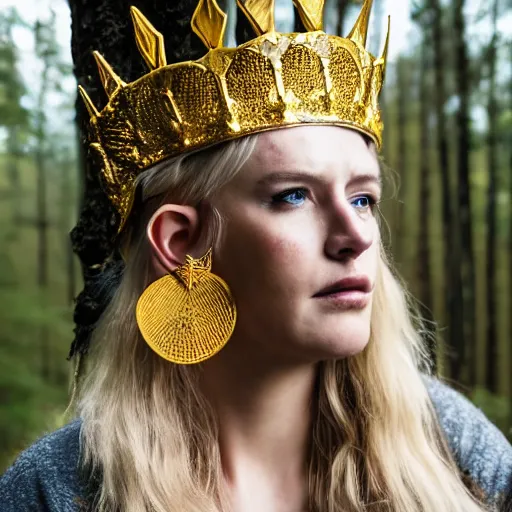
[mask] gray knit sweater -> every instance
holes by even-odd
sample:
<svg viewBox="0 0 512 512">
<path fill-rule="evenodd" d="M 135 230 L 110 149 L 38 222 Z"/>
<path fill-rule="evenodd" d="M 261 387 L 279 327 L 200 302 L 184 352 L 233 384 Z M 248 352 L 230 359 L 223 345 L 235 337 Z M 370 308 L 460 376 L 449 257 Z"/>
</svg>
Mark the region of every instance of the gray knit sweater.
<svg viewBox="0 0 512 512">
<path fill-rule="evenodd" d="M 0 479 L 0 512 L 76 512 L 84 510 L 84 506 L 86 493 L 78 475 L 80 421 L 76 420 L 63 428 L 39 440 L 20 455 L 16 462 Z M 503 504 L 501 510 L 512 511 L 512 447 L 501 433 L 486 418 L 481 412 L 461 395 L 438 381 L 428 379 L 429 393 L 437 411 L 441 425 L 461 471 L 470 477 L 485 494 L 490 504 L 507 499 L 510 505 Z"/>
</svg>

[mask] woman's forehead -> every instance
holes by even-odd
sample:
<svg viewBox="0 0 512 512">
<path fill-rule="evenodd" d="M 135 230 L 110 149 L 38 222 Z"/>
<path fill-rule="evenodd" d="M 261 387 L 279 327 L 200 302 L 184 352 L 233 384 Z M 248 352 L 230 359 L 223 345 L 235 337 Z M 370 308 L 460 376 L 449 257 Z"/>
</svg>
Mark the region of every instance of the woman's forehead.
<svg viewBox="0 0 512 512">
<path fill-rule="evenodd" d="M 270 172 L 283 170 L 290 171 L 294 169 L 311 172 L 326 170 L 344 170 L 354 172 L 360 171 L 366 174 L 372 173 L 379 176 L 379 165 L 373 144 L 369 144 L 363 135 L 354 130 L 333 126 L 301 126 L 266 132 L 259 134 L 256 146 L 246 166 L 253 171 Z"/>
</svg>

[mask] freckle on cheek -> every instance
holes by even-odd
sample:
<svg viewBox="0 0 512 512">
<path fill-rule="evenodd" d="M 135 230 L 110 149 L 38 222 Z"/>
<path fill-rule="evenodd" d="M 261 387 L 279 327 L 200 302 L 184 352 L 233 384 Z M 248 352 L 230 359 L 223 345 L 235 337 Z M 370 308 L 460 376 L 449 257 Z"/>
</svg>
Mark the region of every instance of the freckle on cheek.
<svg viewBox="0 0 512 512">
<path fill-rule="evenodd" d="M 280 260 L 286 264 L 292 264 L 296 262 L 298 257 L 300 253 L 300 249 L 296 244 L 286 241 L 281 238 L 275 237 L 268 241 L 268 250 L 271 251 L 275 258 Z"/>
</svg>

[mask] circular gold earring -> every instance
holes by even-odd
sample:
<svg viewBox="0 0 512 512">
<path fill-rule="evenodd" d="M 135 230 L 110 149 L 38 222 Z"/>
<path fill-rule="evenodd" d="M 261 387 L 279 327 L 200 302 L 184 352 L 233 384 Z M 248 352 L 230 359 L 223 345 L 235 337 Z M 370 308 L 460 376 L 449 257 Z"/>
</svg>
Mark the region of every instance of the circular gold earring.
<svg viewBox="0 0 512 512">
<path fill-rule="evenodd" d="M 211 248 L 201 259 L 195 259 L 187 255 L 185 263 L 169 274 L 152 283 L 139 298 L 136 309 L 136 319 L 143 338 L 154 351 L 166 360 L 179 364 L 193 364 L 201 362 L 213 356 L 223 348 L 233 333 L 236 321 L 236 306 L 228 285 L 218 276 L 211 273 L 212 253 Z"/>
</svg>

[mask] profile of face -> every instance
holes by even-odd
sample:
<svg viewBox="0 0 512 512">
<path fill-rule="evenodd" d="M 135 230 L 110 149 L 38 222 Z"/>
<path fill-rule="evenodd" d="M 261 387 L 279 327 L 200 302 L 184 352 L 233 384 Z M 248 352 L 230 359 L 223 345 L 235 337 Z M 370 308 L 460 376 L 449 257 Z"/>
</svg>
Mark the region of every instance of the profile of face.
<svg viewBox="0 0 512 512">
<path fill-rule="evenodd" d="M 213 271 L 227 282 L 233 292 L 238 312 L 235 331 L 228 345 L 245 352 L 248 357 L 269 357 L 276 361 L 309 362 L 347 357 L 363 350 L 369 340 L 372 297 L 378 267 L 380 235 L 374 208 L 381 195 L 380 171 L 375 151 L 363 136 L 353 130 L 330 126 L 303 126 L 261 133 L 254 151 L 239 173 L 213 197 L 211 202 L 223 218 L 222 235 L 214 254 Z"/>
</svg>

